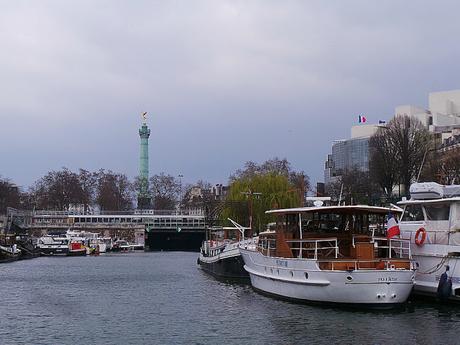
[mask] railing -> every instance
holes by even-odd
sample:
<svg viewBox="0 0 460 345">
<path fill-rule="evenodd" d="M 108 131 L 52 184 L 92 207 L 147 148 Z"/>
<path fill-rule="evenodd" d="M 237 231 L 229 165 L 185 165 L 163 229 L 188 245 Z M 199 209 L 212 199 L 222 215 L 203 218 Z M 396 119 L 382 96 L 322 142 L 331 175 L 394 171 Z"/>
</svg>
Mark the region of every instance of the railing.
<svg viewBox="0 0 460 345">
<path fill-rule="evenodd" d="M 377 249 L 384 249 L 388 252 L 386 256 L 390 259 L 392 258 L 411 259 L 412 257 L 411 252 L 410 241 L 406 239 L 390 239 L 383 237 L 375 237 L 371 239 L 374 241 L 374 247 Z"/>
<path fill-rule="evenodd" d="M 112 215 L 130 215 L 134 216 L 153 215 L 161 215 L 184 216 L 204 216 L 204 211 L 199 209 L 189 210 L 138 210 L 116 211 L 112 211 L 100 210 L 94 211 L 74 210 L 63 210 L 65 211 L 47 210 L 21 211 L 12 209 L 11 212 L 15 211 L 16 213 L 21 212 L 28 212 L 29 215 L 40 216 L 89 216 Z"/>
<path fill-rule="evenodd" d="M 320 261 L 319 264 L 321 269 L 340 270 L 340 271 L 347 270 L 367 270 L 371 269 L 380 270 L 410 269 L 414 268 L 411 263 L 406 261 L 398 261 L 398 259 L 390 259 L 386 258 L 386 259 L 360 260 L 356 259 L 346 260 L 341 259 L 340 261 L 328 260 Z M 322 265 L 327 265 L 330 267 L 326 268 Z"/>
<path fill-rule="evenodd" d="M 450 236 L 455 233 L 457 232 L 453 231 L 450 231 L 446 230 L 442 231 L 430 230 L 425 230 L 427 235 L 426 238 L 425 243 L 430 244 L 443 244 L 445 245 L 450 244 Z M 401 231 L 401 237 L 406 240 L 411 241 L 409 242 L 415 243 L 416 231 L 409 231 L 405 230 L 407 231 Z"/>
<path fill-rule="evenodd" d="M 320 239 L 293 240 L 285 241 L 290 245 L 291 251 L 298 251 L 298 258 L 311 258 L 311 254 L 313 251 L 313 259 L 318 259 L 318 253 L 323 253 L 324 257 L 328 256 L 332 253 L 334 253 L 335 258 L 338 258 L 339 246 L 338 248 L 337 238 L 324 238 Z M 299 244 L 299 247 L 294 247 L 293 244 Z M 305 251 L 306 257 L 304 254 Z"/>
<path fill-rule="evenodd" d="M 318 253 L 324 253 L 323 257 L 329 256 L 332 252 L 336 259 L 338 256 L 339 250 L 337 238 L 323 238 L 321 239 L 291 240 L 286 241 L 294 255 L 295 250 L 296 252 L 294 256 L 299 258 L 303 258 L 318 259 Z M 265 256 L 271 256 L 276 249 L 276 239 L 259 239 L 257 246 L 258 250 L 262 252 Z M 298 244 L 298 247 L 293 245 Z"/>
<path fill-rule="evenodd" d="M 276 239 L 270 238 L 262 238 L 264 239 L 259 239 L 259 241 L 257 245 L 257 249 L 263 254 L 267 256 L 271 256 L 270 254 L 270 250 L 276 251 Z"/>
</svg>

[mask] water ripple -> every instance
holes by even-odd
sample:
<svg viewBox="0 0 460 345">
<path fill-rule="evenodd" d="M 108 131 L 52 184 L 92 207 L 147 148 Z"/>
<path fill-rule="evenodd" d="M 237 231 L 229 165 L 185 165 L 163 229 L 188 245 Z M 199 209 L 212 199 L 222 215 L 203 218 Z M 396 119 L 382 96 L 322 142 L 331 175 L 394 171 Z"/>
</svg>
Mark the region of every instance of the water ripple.
<svg viewBox="0 0 460 345">
<path fill-rule="evenodd" d="M 73 344 L 77 343 L 100 344 L 289 344 L 309 343 L 318 344 L 344 343 L 389 344 L 429 344 L 434 343 L 457 344 L 457 329 L 460 319 L 460 307 L 444 306 L 413 301 L 404 309 L 387 312 L 357 311 L 295 304 L 272 299 L 255 293 L 249 285 L 220 282 L 207 275 L 196 267 L 196 253 L 168 253 L 164 252 L 77 258 L 42 258 L 0 265 L 0 298 L 0 344 Z"/>
</svg>

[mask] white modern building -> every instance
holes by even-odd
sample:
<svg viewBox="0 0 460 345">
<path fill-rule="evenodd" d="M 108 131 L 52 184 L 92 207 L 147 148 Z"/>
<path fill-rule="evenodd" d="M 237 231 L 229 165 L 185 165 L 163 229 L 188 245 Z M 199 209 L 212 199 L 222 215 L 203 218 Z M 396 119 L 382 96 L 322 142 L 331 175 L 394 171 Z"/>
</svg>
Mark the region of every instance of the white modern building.
<svg viewBox="0 0 460 345">
<path fill-rule="evenodd" d="M 433 92 L 429 94 L 428 101 L 428 109 L 412 105 L 403 105 L 395 107 L 395 115 L 409 115 L 417 118 L 428 128 L 431 133 L 438 134 L 439 136 L 441 146 L 449 146 L 449 143 L 458 143 L 458 137 L 460 134 L 460 90 L 453 90 L 449 91 Z"/>
</svg>

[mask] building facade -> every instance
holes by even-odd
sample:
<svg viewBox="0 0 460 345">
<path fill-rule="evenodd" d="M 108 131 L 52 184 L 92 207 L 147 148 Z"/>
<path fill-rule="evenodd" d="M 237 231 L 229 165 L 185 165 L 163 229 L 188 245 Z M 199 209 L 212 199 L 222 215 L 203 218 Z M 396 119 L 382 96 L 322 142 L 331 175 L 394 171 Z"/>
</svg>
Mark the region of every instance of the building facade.
<svg viewBox="0 0 460 345">
<path fill-rule="evenodd" d="M 351 129 L 351 139 L 335 140 L 332 145 L 331 154 L 329 154 L 325 163 L 324 180 L 326 185 L 335 181 L 347 171 L 354 169 L 357 169 L 364 172 L 369 170 L 369 139 L 378 129 L 379 125 L 372 124 L 370 125 L 363 125 L 353 126 Z"/>
<path fill-rule="evenodd" d="M 444 150 L 449 148 L 452 145 L 456 145 L 456 138 L 460 133 L 460 90 L 451 90 L 449 91 L 433 92 L 429 94 L 428 101 L 428 109 L 413 105 L 403 105 L 395 107 L 395 115 L 407 115 L 419 119 L 436 138 L 438 142 L 438 146 Z"/>
</svg>

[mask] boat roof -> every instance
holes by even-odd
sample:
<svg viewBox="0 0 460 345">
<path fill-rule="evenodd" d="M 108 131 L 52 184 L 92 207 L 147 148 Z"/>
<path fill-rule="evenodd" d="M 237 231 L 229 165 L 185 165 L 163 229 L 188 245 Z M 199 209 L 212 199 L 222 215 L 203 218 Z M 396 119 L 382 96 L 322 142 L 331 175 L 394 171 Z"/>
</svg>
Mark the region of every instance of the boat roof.
<svg viewBox="0 0 460 345">
<path fill-rule="evenodd" d="M 439 203 L 454 202 L 458 202 L 460 201 L 460 197 L 452 197 L 450 198 L 445 198 L 431 199 L 427 199 L 421 200 L 423 199 L 419 199 L 413 200 L 415 199 L 405 200 L 397 202 L 398 205 L 402 205 L 419 204 L 426 204 Z"/>
<path fill-rule="evenodd" d="M 349 213 L 358 212 L 363 213 L 382 214 L 386 214 L 389 212 L 397 213 L 401 213 L 401 209 L 394 207 L 383 207 L 363 205 L 347 205 L 345 206 L 330 206 L 308 207 L 281 209 L 270 210 L 266 211 L 266 214 L 286 214 L 309 213 L 319 212 L 324 213 Z"/>
</svg>

